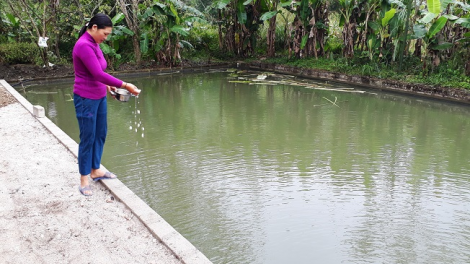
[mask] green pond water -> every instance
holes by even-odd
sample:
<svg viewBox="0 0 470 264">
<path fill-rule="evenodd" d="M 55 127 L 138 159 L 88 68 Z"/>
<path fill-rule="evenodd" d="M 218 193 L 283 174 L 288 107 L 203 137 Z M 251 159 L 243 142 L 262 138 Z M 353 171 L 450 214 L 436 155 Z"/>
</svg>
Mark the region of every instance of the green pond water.
<svg viewBox="0 0 470 264">
<path fill-rule="evenodd" d="M 269 74 L 265 80 L 255 72 L 229 72 L 217 71 L 129 77 L 123 79 L 134 83 L 143 90 L 141 96 L 123 104 L 108 97 L 108 136 L 102 163 L 211 260 L 214 264 L 237 263 L 273 264 L 299 263 L 470 263 L 470 107 L 427 99 L 387 93 L 350 86 Z M 78 130 L 72 98 L 72 80 L 59 83 L 43 84 L 17 89 L 31 102 L 45 107 L 47 116 L 77 142 Z"/>
</svg>

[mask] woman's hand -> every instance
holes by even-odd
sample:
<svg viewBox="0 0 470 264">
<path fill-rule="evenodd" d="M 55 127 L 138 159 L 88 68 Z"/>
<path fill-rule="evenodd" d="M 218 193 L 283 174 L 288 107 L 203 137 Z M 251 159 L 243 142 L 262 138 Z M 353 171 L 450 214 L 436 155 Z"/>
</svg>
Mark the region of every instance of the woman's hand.
<svg viewBox="0 0 470 264">
<path fill-rule="evenodd" d="M 139 89 L 134 85 L 130 83 L 123 83 L 123 88 L 127 89 L 129 92 L 136 96 L 140 94 L 141 90 Z"/>
<path fill-rule="evenodd" d="M 108 91 L 111 95 L 114 99 L 115 98 L 115 94 L 111 93 L 111 91 L 116 92 L 117 88 L 115 87 L 110 86 L 106 86 Z"/>
<path fill-rule="evenodd" d="M 114 91 L 114 92 L 118 89 L 115 87 L 111 86 L 107 86 L 108 93 L 109 92 Z"/>
</svg>

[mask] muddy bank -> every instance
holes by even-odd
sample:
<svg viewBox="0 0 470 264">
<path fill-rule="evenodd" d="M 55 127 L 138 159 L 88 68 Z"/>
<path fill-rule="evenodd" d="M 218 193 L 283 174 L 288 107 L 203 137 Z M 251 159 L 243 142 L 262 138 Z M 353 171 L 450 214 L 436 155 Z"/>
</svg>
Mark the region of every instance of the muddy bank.
<svg viewBox="0 0 470 264">
<path fill-rule="evenodd" d="M 58 78 L 71 77 L 74 73 L 72 65 L 65 65 L 50 67 L 46 68 L 35 65 L 23 64 L 12 65 L 8 65 L 0 64 L 0 79 L 4 79 L 11 84 L 18 83 L 16 82 L 31 80 L 49 78 Z"/>
</svg>

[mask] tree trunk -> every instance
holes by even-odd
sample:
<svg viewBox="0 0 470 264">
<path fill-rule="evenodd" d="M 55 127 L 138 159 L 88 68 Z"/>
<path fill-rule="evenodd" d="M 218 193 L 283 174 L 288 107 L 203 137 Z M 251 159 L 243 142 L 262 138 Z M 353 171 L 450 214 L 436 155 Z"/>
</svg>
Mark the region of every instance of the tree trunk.
<svg viewBox="0 0 470 264">
<path fill-rule="evenodd" d="M 295 57 L 297 58 L 301 58 L 302 54 L 301 53 L 301 43 L 303 35 L 303 26 L 301 20 L 300 20 L 297 15 L 294 19 L 293 23 L 294 27 L 294 37 L 292 45 L 294 47 L 292 47 L 294 54 Z"/>
<path fill-rule="evenodd" d="M 466 64 L 465 62 L 465 74 L 466 76 L 470 76 L 470 60 L 467 60 Z"/>
<path fill-rule="evenodd" d="M 311 56 L 313 52 L 315 59 L 318 59 L 317 49 L 316 48 L 318 32 L 318 28 L 316 27 L 315 10 L 311 7 L 310 7 L 312 14 L 312 18 L 310 19 L 309 24 L 311 26 L 311 30 L 310 30 L 308 39 L 312 41 L 309 41 L 308 50 L 308 55 Z"/>
<path fill-rule="evenodd" d="M 52 14 L 51 15 L 52 19 L 51 20 L 51 24 L 52 28 L 56 29 L 57 27 L 57 22 L 59 19 L 58 14 L 60 13 L 59 6 L 59 2 L 58 0 L 52 2 L 51 5 Z M 59 30 L 55 30 L 54 33 L 54 39 L 55 39 L 54 43 L 54 47 L 56 56 L 60 59 L 61 57 L 59 47 L 59 41 L 60 37 L 59 34 L 60 34 Z"/>
<path fill-rule="evenodd" d="M 343 34 L 343 46 L 344 44 L 343 52 L 343 56 L 347 58 L 352 58 L 354 55 L 354 45 L 353 32 L 353 28 L 355 27 L 354 23 L 349 22 L 344 24 L 343 31 L 342 36 Z"/>
<path fill-rule="evenodd" d="M 222 19 L 221 10 L 218 10 L 218 20 L 219 18 L 218 27 L 218 36 L 219 50 L 224 50 L 222 34 L 222 24 L 221 26 Z"/>
<path fill-rule="evenodd" d="M 276 15 L 269 20 L 269 27 L 267 37 L 267 46 L 268 44 L 267 55 L 269 57 L 274 57 L 275 55 L 275 39 L 276 21 Z"/>
<path fill-rule="evenodd" d="M 19 18 L 20 22 L 23 26 L 34 39 L 38 39 L 38 41 L 40 37 L 45 37 L 46 23 L 48 19 L 46 16 L 47 5 L 48 6 L 46 1 L 44 1 L 43 6 L 43 10 L 34 10 L 37 12 L 31 12 L 31 6 L 24 0 L 20 0 L 19 3 L 15 3 L 15 8 L 10 1 L 8 2 L 11 9 L 15 16 Z M 40 55 L 43 61 L 44 66 L 49 69 L 49 63 L 47 51 L 46 46 L 45 48 L 39 47 L 39 43 L 37 41 L 36 44 L 40 50 Z M 29 16 L 29 21 L 27 21 L 21 16 L 25 13 Z M 36 25 L 35 21 L 40 21 L 42 28 L 40 28 Z M 36 16 L 33 18 L 32 14 Z"/>
<path fill-rule="evenodd" d="M 414 55 L 415 56 L 419 58 L 421 58 L 422 54 L 421 50 L 422 44 L 422 39 L 418 39 L 415 44 L 415 48 Z"/>
<path fill-rule="evenodd" d="M 137 0 L 131 0 L 130 4 L 127 3 L 127 0 L 118 0 L 121 10 L 125 16 L 126 21 L 128 26 L 133 33 L 134 31 L 134 35 L 132 36 L 134 52 L 135 60 L 137 66 L 140 66 L 141 62 L 141 53 L 139 40 L 140 36 L 139 28 L 138 13 L 139 8 L 138 7 L 139 1 Z M 128 11 L 127 6 L 131 6 L 130 7 L 132 11 L 132 17 Z"/>
<path fill-rule="evenodd" d="M 319 56 L 323 56 L 325 53 L 324 51 L 325 39 L 328 35 L 329 21 L 328 17 L 329 15 L 329 9 L 328 4 L 326 1 L 325 3 L 316 8 L 315 11 L 316 20 L 322 22 L 324 26 L 325 27 L 319 28 L 317 28 L 316 39 L 317 42 L 319 46 L 317 52 Z"/>
<path fill-rule="evenodd" d="M 141 62 L 141 52 L 140 47 L 139 38 L 136 33 L 135 35 L 134 33 L 132 40 L 133 38 L 133 45 L 135 57 L 136 63 L 136 65 L 140 66 Z"/>
<path fill-rule="evenodd" d="M 361 44 L 360 50 L 363 51 L 367 40 L 368 24 L 369 19 L 371 10 L 369 10 L 366 15 L 365 24 L 361 40 Z"/>
<path fill-rule="evenodd" d="M 224 41 L 224 42 L 227 52 L 236 55 L 237 46 L 236 44 L 238 35 L 236 35 L 236 27 L 237 23 L 236 18 L 236 12 L 233 10 L 228 10 L 225 12 L 226 22 L 226 27 L 225 25 L 226 31 Z M 234 20 L 230 21 L 230 19 L 231 18 Z"/>
</svg>

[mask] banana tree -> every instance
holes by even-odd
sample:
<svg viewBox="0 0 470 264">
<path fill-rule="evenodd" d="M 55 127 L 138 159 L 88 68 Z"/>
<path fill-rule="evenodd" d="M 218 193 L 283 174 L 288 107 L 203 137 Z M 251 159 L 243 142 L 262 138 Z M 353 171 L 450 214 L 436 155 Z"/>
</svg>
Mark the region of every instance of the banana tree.
<svg viewBox="0 0 470 264">
<path fill-rule="evenodd" d="M 405 22 L 403 31 L 400 38 L 400 44 L 398 48 L 399 56 L 399 66 L 398 70 L 401 71 L 402 69 L 403 61 L 405 53 L 408 49 L 408 39 L 409 41 L 411 15 L 412 7 L 413 0 L 404 0 L 402 11 L 405 14 L 401 17 L 404 17 Z"/>
<path fill-rule="evenodd" d="M 361 41 L 361 51 L 363 50 L 366 45 L 366 41 L 368 41 L 368 39 L 367 34 L 370 33 L 369 28 L 369 22 L 371 18 L 377 11 L 376 9 L 378 8 L 381 2 L 381 0 L 366 0 L 363 4 L 361 8 L 362 8 L 361 12 L 365 12 L 364 29 L 362 32 Z"/>
<path fill-rule="evenodd" d="M 223 42 L 223 48 L 236 55 L 241 56 L 252 55 L 256 47 L 257 43 L 256 44 L 258 30 L 263 21 L 261 18 L 264 14 L 273 11 L 273 7 L 268 0 L 219 0 L 213 3 L 212 8 L 217 9 L 219 13 L 219 43 Z M 264 20 L 273 18 L 274 13 L 265 15 Z M 224 31 L 226 36 L 222 36 Z M 223 37 L 225 41 L 220 41 Z"/>
<path fill-rule="evenodd" d="M 2 29 L 4 36 L 6 36 L 9 42 L 18 41 L 21 36 L 20 27 L 21 26 L 19 18 L 10 13 L 6 13 L 5 15 L 6 19 L 2 19 Z"/>
<path fill-rule="evenodd" d="M 227 51 L 230 53 L 235 53 L 235 37 L 236 17 L 235 10 L 231 7 L 235 4 L 231 4 L 231 0 L 217 0 L 207 7 L 205 11 L 209 14 L 214 10 L 216 11 L 217 17 L 213 19 L 212 23 L 216 24 L 218 29 L 218 38 L 219 50 L 223 51 Z"/>
<path fill-rule="evenodd" d="M 424 52 L 422 60 L 423 62 L 423 71 L 427 71 L 427 62 L 429 54 L 431 54 L 434 66 L 438 66 L 439 62 L 439 58 L 436 51 L 449 48 L 452 44 L 447 42 L 439 43 L 437 38 L 435 37 L 441 30 L 444 27 L 448 20 L 448 17 L 442 16 L 434 20 L 433 19 L 434 16 L 427 16 L 433 13 L 428 13 L 420 22 L 419 24 L 415 24 L 413 28 L 414 33 L 413 38 L 423 40 Z M 429 29 L 425 26 L 430 24 Z M 432 24 L 429 19 L 433 20 Z"/>
<path fill-rule="evenodd" d="M 287 3 L 283 3 L 282 6 L 295 15 L 293 24 L 294 28 L 293 31 L 294 39 L 292 46 L 296 58 L 304 57 L 313 56 L 317 59 L 319 55 L 324 55 L 324 46 L 328 32 L 328 26 L 329 22 L 328 18 L 329 12 L 328 1 L 320 0 L 301 0 L 300 3 L 293 1 Z"/>
<path fill-rule="evenodd" d="M 383 58 L 383 51 L 385 44 L 385 40 L 390 37 L 389 28 L 389 23 L 391 19 L 395 16 L 396 10 L 395 8 L 391 8 L 390 10 L 386 11 L 383 15 L 379 20 L 379 23 L 375 22 L 370 22 L 370 27 L 373 29 L 374 33 L 380 37 L 379 58 Z"/>
<path fill-rule="evenodd" d="M 312 11 L 312 17 L 309 23 L 311 26 L 309 38 L 313 38 L 310 45 L 311 48 L 314 52 L 315 59 L 318 56 L 323 56 L 325 53 L 325 46 L 329 31 L 329 0 L 310 0 L 311 7 Z"/>
<path fill-rule="evenodd" d="M 356 23 L 353 19 L 353 11 L 356 7 L 356 3 L 355 0 L 337 0 L 338 7 L 338 11 L 340 15 L 340 26 L 343 26 L 342 36 L 343 38 L 343 56 L 347 58 L 352 58 L 354 55 L 354 34 L 356 30 Z"/>
<path fill-rule="evenodd" d="M 284 15 L 285 24 L 285 28 L 284 30 L 286 38 L 287 44 L 289 51 L 289 59 L 293 52 L 295 57 L 300 58 L 301 54 L 301 47 L 303 31 L 302 29 L 303 23 L 302 23 L 298 13 L 300 8 L 300 2 L 293 0 L 282 0 L 280 4 L 283 8 L 289 12 L 294 15 L 294 18 L 288 27 L 288 20 Z"/>
<path fill-rule="evenodd" d="M 424 16 L 413 27 L 414 33 L 412 37 L 415 39 L 422 40 L 424 48 L 424 53 L 422 58 L 423 64 L 423 72 L 426 73 L 428 66 L 428 60 L 430 56 L 432 61 L 433 66 L 438 66 L 440 62 L 440 59 L 437 51 L 450 48 L 453 44 L 448 42 L 439 41 L 436 37 L 439 33 L 445 26 L 449 19 L 449 16 L 440 16 L 441 10 L 441 4 L 439 0 L 428 0 L 427 3 L 428 12 L 423 12 Z"/>
<path fill-rule="evenodd" d="M 263 22 L 260 18 L 262 14 L 268 10 L 265 0 L 246 0 L 245 2 L 241 1 L 238 1 L 237 10 L 237 14 L 240 28 L 239 33 L 240 31 L 239 37 L 240 35 L 239 48 L 242 56 L 253 55 L 255 49 L 257 45 L 257 36 L 258 30 L 260 26 Z"/>
<path fill-rule="evenodd" d="M 202 13 L 196 9 L 186 5 L 182 2 L 177 0 L 169 0 L 164 3 L 159 3 L 157 2 L 147 9 L 143 17 L 148 21 L 159 21 L 161 27 L 161 31 L 157 41 L 154 45 L 152 50 L 155 54 L 156 60 L 169 66 L 175 66 L 182 60 L 180 50 L 184 47 L 192 47 L 192 44 L 180 38 L 183 37 L 187 37 L 191 28 L 193 22 L 198 22 L 205 23 Z M 149 42 L 149 35 L 153 33 L 147 30 L 142 36 L 142 47 L 146 47 L 145 52 L 148 52 Z"/>
<path fill-rule="evenodd" d="M 269 22 L 269 26 L 267 34 L 267 56 L 270 57 L 274 57 L 275 55 L 275 40 L 276 20 L 277 14 L 281 11 L 277 9 L 279 2 L 279 0 L 267 0 L 266 2 L 268 10 L 268 11 L 261 15 L 260 20 L 264 21 L 268 20 Z"/>
<path fill-rule="evenodd" d="M 470 52 L 468 52 L 468 48 L 470 47 L 470 18 L 468 17 L 463 17 L 458 19 L 453 23 L 461 27 L 461 32 L 463 33 L 459 34 L 460 38 L 456 40 L 456 42 L 461 48 L 459 52 L 462 56 L 464 61 L 465 61 L 465 75 L 470 76 Z"/>
</svg>

